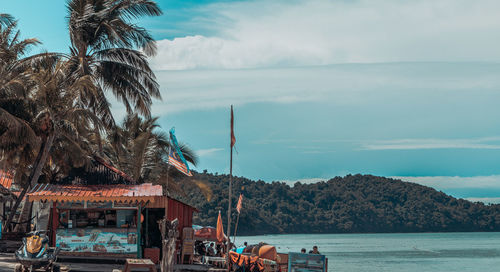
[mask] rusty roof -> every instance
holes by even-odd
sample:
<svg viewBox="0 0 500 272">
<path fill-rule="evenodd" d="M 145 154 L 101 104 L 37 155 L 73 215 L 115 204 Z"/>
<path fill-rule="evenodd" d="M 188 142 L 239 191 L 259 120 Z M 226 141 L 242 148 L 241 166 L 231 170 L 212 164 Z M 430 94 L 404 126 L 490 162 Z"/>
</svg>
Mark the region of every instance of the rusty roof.
<svg viewBox="0 0 500 272">
<path fill-rule="evenodd" d="M 162 196 L 162 185 L 153 185 L 150 183 L 143 183 L 145 184 L 133 185 L 124 184 L 108 185 L 65 185 L 43 184 L 38 184 L 27 194 L 29 201 L 47 200 L 48 201 L 81 201 L 104 202 L 148 202 L 146 201 L 154 202 L 156 196 Z"/>
<path fill-rule="evenodd" d="M 11 172 L 9 171 L 5 171 L 1 169 L 0 170 L 0 186 L 2 186 L 6 189 L 10 189 L 12 185 L 13 181 L 13 176 Z"/>
</svg>

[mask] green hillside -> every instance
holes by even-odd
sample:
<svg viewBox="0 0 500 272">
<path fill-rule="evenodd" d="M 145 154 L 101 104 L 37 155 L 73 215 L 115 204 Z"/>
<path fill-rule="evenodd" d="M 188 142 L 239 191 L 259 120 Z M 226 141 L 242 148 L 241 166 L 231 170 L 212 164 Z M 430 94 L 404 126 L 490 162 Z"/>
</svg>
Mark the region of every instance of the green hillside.
<svg viewBox="0 0 500 272">
<path fill-rule="evenodd" d="M 328 181 L 311 184 L 296 183 L 293 187 L 281 182 L 268 183 L 261 181 L 254 181 L 239 177 L 233 178 L 234 194 L 233 203 L 236 203 L 238 195 L 242 190 L 245 197 L 237 234 L 248 235 L 286 233 L 351 233 L 374 232 L 435 232 L 458 231 L 500 231 L 500 205 L 486 205 L 455 198 L 425 186 L 382 177 L 367 175 L 349 175 L 344 177 L 336 177 Z M 218 210 L 222 211 L 226 223 L 228 175 L 217 175 L 206 173 L 197 173 L 194 178 L 210 184 L 214 194 L 212 200 L 208 202 L 195 187 L 186 188 L 190 193 L 185 199 L 200 209 L 194 220 L 194 224 L 215 226 Z"/>
</svg>

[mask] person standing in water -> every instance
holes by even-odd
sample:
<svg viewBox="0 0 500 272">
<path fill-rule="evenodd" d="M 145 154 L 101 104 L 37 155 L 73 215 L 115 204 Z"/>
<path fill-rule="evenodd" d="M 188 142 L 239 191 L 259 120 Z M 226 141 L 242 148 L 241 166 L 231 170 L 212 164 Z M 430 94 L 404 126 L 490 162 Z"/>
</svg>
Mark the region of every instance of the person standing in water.
<svg viewBox="0 0 500 272">
<path fill-rule="evenodd" d="M 322 254 L 318 251 L 318 247 L 317 246 L 313 246 L 313 250 L 309 251 L 309 254 Z"/>
</svg>

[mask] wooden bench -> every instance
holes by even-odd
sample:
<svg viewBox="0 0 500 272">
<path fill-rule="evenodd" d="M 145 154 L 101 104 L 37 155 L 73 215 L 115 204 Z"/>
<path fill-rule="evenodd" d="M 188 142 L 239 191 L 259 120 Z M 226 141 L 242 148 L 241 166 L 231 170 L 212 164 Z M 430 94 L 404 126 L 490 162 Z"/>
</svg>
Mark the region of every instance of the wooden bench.
<svg viewBox="0 0 500 272">
<path fill-rule="evenodd" d="M 134 269 L 139 268 L 145 268 L 149 269 L 150 272 L 157 272 L 155 264 L 149 259 L 126 259 L 125 266 L 123 270 L 123 272 L 130 272 Z"/>
</svg>

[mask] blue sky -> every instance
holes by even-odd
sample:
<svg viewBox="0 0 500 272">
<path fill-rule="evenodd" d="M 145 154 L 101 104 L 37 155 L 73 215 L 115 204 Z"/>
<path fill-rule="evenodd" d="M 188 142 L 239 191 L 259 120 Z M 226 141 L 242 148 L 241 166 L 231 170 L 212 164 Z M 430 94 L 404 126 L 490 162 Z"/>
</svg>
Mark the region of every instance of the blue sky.
<svg viewBox="0 0 500 272">
<path fill-rule="evenodd" d="M 295 181 L 300 180 L 312 182 L 334 176 L 359 173 L 396 177 L 430 186 L 458 197 L 499 203 L 500 197 L 500 73 L 500 24 L 497 12 L 500 8 L 500 2 L 491 0 L 353 1 L 264 1 L 158 1 L 166 15 L 143 19 L 139 23 L 151 30 L 158 43 L 158 54 L 150 60 L 161 86 L 164 101 L 157 101 L 153 109 L 165 130 L 175 125 L 178 138 L 187 143 L 201 155 L 198 169 L 227 174 L 229 155 L 229 105 L 235 105 L 237 151 L 234 161 L 234 174 L 254 179 Z M 18 18 L 23 37 L 38 37 L 48 51 L 67 51 L 69 41 L 67 35 L 65 1 L 4 1 L 0 12 L 10 13 Z M 115 102 L 114 111 L 117 117 L 123 116 L 123 107 Z"/>
</svg>

